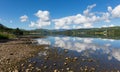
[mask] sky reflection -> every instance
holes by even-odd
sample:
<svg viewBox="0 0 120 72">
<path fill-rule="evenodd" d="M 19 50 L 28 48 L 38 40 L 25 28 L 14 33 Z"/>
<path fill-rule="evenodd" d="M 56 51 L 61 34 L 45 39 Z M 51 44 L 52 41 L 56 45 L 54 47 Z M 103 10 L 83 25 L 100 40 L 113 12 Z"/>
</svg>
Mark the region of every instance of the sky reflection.
<svg viewBox="0 0 120 72">
<path fill-rule="evenodd" d="M 100 53 L 107 55 L 108 59 L 109 60 L 113 59 L 113 58 L 118 60 L 119 62 L 120 60 L 120 47 L 119 49 L 120 45 L 117 43 L 120 43 L 120 40 L 107 39 L 93 38 L 87 38 L 71 37 L 47 37 L 49 38 L 41 39 L 36 39 L 38 42 L 38 44 L 43 45 L 43 44 L 46 45 L 50 45 L 55 47 L 59 47 L 65 49 L 71 50 L 73 51 L 77 51 L 79 53 L 86 51 L 87 51 L 87 54 L 84 55 L 89 56 L 90 54 L 94 54 L 97 52 L 95 51 L 100 51 Z"/>
</svg>

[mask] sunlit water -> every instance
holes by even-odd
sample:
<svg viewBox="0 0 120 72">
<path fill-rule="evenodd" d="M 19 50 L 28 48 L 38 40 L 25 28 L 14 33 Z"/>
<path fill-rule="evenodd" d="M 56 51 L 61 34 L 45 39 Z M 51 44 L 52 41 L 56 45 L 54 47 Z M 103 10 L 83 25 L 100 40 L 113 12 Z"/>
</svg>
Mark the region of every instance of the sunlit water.
<svg viewBox="0 0 120 72">
<path fill-rule="evenodd" d="M 49 67 L 46 71 L 57 69 L 60 69 L 58 70 L 69 68 L 76 72 L 81 71 L 81 67 L 82 68 L 88 67 L 88 69 L 92 67 L 93 68 L 95 68 L 95 71 L 104 71 L 110 71 L 112 70 L 116 72 L 116 71 L 120 70 L 120 40 L 108 39 L 94 38 L 90 38 L 72 37 L 66 37 L 68 36 L 62 37 L 54 37 L 50 36 L 46 38 L 43 38 L 35 39 L 38 43 L 38 45 L 48 45 L 50 46 L 45 48 L 47 49 L 43 51 L 40 51 L 36 57 L 29 59 L 33 62 L 34 61 L 38 62 L 36 66 L 41 68 L 44 65 L 48 67 Z M 79 58 L 74 62 L 75 61 L 68 62 L 68 64 L 66 65 L 63 64 L 68 61 L 65 60 L 66 57 L 68 57 L 72 59 L 75 57 Z M 49 59 L 44 59 L 46 55 L 47 57 L 48 55 Z M 68 52 L 63 52 L 66 50 L 68 50 Z M 55 67 L 54 65 L 55 62 Z"/>
</svg>

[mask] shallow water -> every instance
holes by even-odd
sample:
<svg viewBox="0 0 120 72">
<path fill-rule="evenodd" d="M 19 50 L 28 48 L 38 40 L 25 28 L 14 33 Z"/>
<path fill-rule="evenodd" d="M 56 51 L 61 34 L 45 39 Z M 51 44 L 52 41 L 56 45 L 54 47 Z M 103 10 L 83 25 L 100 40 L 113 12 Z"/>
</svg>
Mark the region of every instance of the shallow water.
<svg viewBox="0 0 120 72">
<path fill-rule="evenodd" d="M 81 71 L 85 71 L 87 70 L 88 72 L 90 71 L 97 72 L 111 71 L 115 72 L 120 70 L 120 40 L 109 39 L 93 38 L 89 38 L 71 37 L 66 37 L 68 36 L 62 37 L 54 37 L 50 36 L 45 38 L 36 39 L 38 43 L 38 45 L 49 45 L 49 47 L 47 47 L 42 51 L 39 52 L 38 55 L 30 59 L 29 62 L 31 63 L 35 62 L 34 67 L 40 68 L 40 70 L 48 72 L 53 72 L 55 70 L 64 71 L 62 72 L 70 71 L 77 72 Z"/>
</svg>

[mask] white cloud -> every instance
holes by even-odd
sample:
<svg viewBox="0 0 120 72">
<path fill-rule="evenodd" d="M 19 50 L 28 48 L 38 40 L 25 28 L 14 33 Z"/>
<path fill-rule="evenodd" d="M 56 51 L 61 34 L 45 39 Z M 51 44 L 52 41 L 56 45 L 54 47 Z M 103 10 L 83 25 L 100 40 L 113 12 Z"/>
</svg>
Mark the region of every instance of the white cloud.
<svg viewBox="0 0 120 72">
<path fill-rule="evenodd" d="M 116 6 L 112 11 L 112 16 L 115 17 L 120 17 L 120 5 Z"/>
<path fill-rule="evenodd" d="M 68 26 L 63 26 L 62 29 L 70 29 L 70 27 Z"/>
<path fill-rule="evenodd" d="M 45 26 L 49 26 L 51 23 L 52 22 L 55 24 L 52 26 L 56 26 L 53 28 L 58 29 L 66 29 L 64 28 L 69 29 L 75 28 L 73 29 L 81 28 L 89 28 L 94 27 L 96 22 L 104 21 L 105 22 L 111 22 L 111 18 L 112 19 L 116 17 L 120 17 L 120 5 L 119 5 L 114 8 L 113 8 L 110 6 L 107 7 L 107 11 L 105 12 L 92 12 L 92 9 L 97 5 L 95 4 L 91 5 L 89 5 L 82 13 L 82 14 L 79 13 L 75 15 L 67 16 L 60 18 L 56 19 L 58 18 L 54 19 L 50 19 L 50 15 L 49 11 L 44 11 L 40 10 L 39 9 L 37 13 L 35 13 L 35 16 L 39 18 L 38 19 L 37 21 L 31 21 L 30 25 L 28 26 L 33 27 L 40 28 Z M 103 25 L 103 27 L 107 27 L 111 25 L 105 26 L 107 25 Z"/>
<path fill-rule="evenodd" d="M 92 28 L 93 27 L 91 23 L 85 23 L 84 26 L 84 28 Z"/>
<path fill-rule="evenodd" d="M 109 27 L 114 27 L 116 25 L 110 24 Z"/>
<path fill-rule="evenodd" d="M 97 5 L 95 4 L 88 6 L 86 10 L 82 12 L 84 13 L 82 14 L 78 14 L 70 16 L 62 17 L 64 18 L 55 19 L 51 20 L 55 23 L 55 28 L 58 29 L 65 27 L 69 26 L 67 25 L 75 26 L 73 28 L 79 28 L 76 26 L 75 25 L 75 24 L 79 26 L 81 29 L 81 27 L 86 28 L 90 28 L 94 26 L 92 25 L 96 22 L 102 21 L 109 22 L 110 22 L 110 18 L 111 14 L 110 12 L 97 12 L 97 14 L 93 12 L 91 12 L 92 8 L 93 8 Z M 111 11 L 113 9 L 110 7 L 108 7 L 108 11 Z M 96 15 L 99 13 L 101 15 Z"/>
<path fill-rule="evenodd" d="M 43 11 L 39 10 L 35 15 L 42 20 L 45 21 L 49 20 L 49 12 L 47 11 Z"/>
<path fill-rule="evenodd" d="M 28 26 L 30 27 L 34 27 L 36 24 L 35 23 L 31 21 L 30 25 Z"/>
<path fill-rule="evenodd" d="M 85 14 L 83 15 L 92 15 L 88 13 L 91 11 L 92 7 L 93 8 L 97 5 L 95 4 L 88 6 L 86 10 L 82 12 Z"/>
<path fill-rule="evenodd" d="M 108 6 L 108 11 L 111 12 L 112 12 L 112 7 L 110 6 Z"/>
<path fill-rule="evenodd" d="M 26 15 L 24 15 L 20 17 L 20 21 L 22 22 L 26 22 L 28 20 L 28 16 Z"/>
<path fill-rule="evenodd" d="M 35 15 L 36 17 L 37 15 L 38 19 L 36 22 L 31 21 L 31 24 L 28 26 L 33 27 L 41 28 L 41 27 L 50 25 L 51 23 L 49 15 L 49 12 L 48 11 L 44 11 L 38 10 L 37 14 L 36 12 Z"/>
<path fill-rule="evenodd" d="M 114 27 L 116 25 L 113 24 L 109 24 L 111 25 L 104 25 L 101 27 Z"/>
<path fill-rule="evenodd" d="M 102 18 L 100 18 L 106 22 L 110 22 L 110 18 L 109 20 L 110 16 L 110 13 L 106 12 L 107 13 L 103 13 Z"/>
</svg>

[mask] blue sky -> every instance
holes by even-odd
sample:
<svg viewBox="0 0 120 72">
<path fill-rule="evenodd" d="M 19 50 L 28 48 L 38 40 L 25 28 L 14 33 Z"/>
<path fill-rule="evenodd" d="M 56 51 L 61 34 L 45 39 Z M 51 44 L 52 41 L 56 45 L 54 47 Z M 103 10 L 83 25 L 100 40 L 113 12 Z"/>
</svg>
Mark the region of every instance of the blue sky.
<svg viewBox="0 0 120 72">
<path fill-rule="evenodd" d="M 14 28 L 18 27 L 24 29 L 33 29 L 37 28 L 54 29 L 70 29 L 85 28 L 98 27 L 115 26 L 119 26 L 120 24 L 120 0 L 83 0 L 0 0 L 0 23 L 4 24 L 6 26 Z"/>
</svg>

